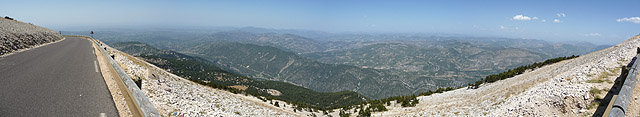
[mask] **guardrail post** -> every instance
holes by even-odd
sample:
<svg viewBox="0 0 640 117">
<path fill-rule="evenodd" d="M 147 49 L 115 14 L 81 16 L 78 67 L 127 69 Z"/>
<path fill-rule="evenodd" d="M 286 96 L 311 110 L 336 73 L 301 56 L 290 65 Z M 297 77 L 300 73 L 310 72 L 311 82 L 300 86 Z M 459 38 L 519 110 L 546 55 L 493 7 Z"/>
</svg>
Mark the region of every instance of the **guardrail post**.
<svg viewBox="0 0 640 117">
<path fill-rule="evenodd" d="M 139 78 L 134 80 L 134 81 L 139 88 L 142 89 L 142 81 L 140 77 L 137 77 Z"/>
</svg>

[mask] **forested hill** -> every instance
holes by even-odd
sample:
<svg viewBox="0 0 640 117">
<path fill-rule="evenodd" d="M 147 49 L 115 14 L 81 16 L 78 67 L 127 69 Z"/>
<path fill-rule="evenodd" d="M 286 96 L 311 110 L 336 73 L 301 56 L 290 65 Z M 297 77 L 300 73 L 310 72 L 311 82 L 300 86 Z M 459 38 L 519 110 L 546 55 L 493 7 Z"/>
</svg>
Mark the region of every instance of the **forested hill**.
<svg viewBox="0 0 640 117">
<path fill-rule="evenodd" d="M 350 91 L 355 91 L 371 98 L 381 98 L 400 95 L 409 95 L 413 91 L 404 83 L 403 79 L 384 70 L 379 70 L 368 68 L 361 68 L 353 66 L 338 64 L 328 64 L 322 63 L 299 56 L 294 53 L 283 51 L 273 47 L 265 46 L 260 46 L 251 44 L 229 43 L 214 42 L 192 48 L 188 53 L 194 54 L 196 56 L 201 57 L 210 61 L 215 61 L 220 65 L 231 69 L 239 73 L 248 75 L 249 77 L 267 79 L 277 81 L 289 82 L 318 91 L 325 92 L 334 92 L 347 90 Z"/>
<path fill-rule="evenodd" d="M 143 43 L 135 42 L 118 42 L 110 45 L 119 50 L 141 58 L 146 61 L 177 75 L 202 84 L 216 88 L 227 90 L 236 93 L 247 93 L 259 97 L 265 97 L 261 99 L 277 99 L 289 102 L 303 108 L 311 108 L 322 109 L 333 108 L 360 103 L 365 101 L 366 97 L 362 96 L 356 92 L 348 91 L 343 91 L 332 93 L 319 92 L 315 91 L 288 83 L 275 81 L 259 81 L 236 74 L 225 71 L 197 57 L 193 57 L 167 50 L 158 49 Z M 274 93 L 271 89 L 277 90 L 280 94 Z"/>
</svg>

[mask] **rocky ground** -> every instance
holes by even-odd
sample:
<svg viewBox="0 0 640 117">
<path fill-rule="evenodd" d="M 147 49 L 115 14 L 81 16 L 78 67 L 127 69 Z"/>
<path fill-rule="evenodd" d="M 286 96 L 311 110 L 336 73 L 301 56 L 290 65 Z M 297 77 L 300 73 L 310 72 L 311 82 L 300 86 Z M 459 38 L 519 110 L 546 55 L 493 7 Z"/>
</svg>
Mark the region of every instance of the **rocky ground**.
<svg viewBox="0 0 640 117">
<path fill-rule="evenodd" d="M 636 36 L 615 46 L 595 52 L 573 59 L 546 66 L 511 78 L 493 83 L 483 85 L 478 89 L 465 89 L 465 88 L 434 95 L 419 97 L 420 102 L 416 107 L 404 108 L 390 108 L 390 111 L 378 113 L 373 113 L 374 116 L 591 116 L 596 110 L 597 104 L 591 105 L 594 100 L 604 97 L 616 78 L 620 75 L 620 66 L 628 64 L 636 54 L 636 48 L 640 46 L 640 36 Z M 638 95 L 635 96 L 632 101 L 637 101 Z"/>
<path fill-rule="evenodd" d="M 40 45 L 56 41 L 63 39 L 63 38 L 58 32 L 45 28 L 41 27 L 28 23 L 21 22 L 4 18 L 0 18 L 0 56 L 6 55 L 20 50 L 34 47 Z"/>
</svg>

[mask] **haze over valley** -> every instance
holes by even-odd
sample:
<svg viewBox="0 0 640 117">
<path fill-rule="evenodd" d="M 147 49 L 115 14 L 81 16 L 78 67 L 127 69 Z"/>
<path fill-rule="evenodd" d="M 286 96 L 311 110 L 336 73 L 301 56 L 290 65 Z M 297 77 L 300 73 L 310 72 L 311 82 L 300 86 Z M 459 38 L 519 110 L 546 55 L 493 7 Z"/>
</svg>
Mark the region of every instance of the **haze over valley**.
<svg viewBox="0 0 640 117">
<path fill-rule="evenodd" d="M 478 37 L 441 36 L 422 34 L 397 34 L 393 33 L 381 34 L 344 34 L 322 33 L 330 36 L 321 36 L 313 38 L 301 36 L 308 35 L 310 31 L 300 30 L 281 30 L 247 27 L 228 30 L 155 31 L 103 31 L 93 37 L 101 39 L 108 44 L 113 43 L 135 41 L 149 44 L 155 47 L 162 48 L 201 58 L 220 68 L 252 78 L 287 82 L 322 92 L 354 91 L 371 98 L 377 99 L 392 96 L 409 95 L 434 90 L 440 87 L 459 87 L 479 80 L 490 74 L 494 74 L 523 65 L 541 61 L 555 57 L 586 54 L 610 46 L 604 45 L 597 45 L 586 42 L 568 44 L 548 42 L 543 40 Z M 82 34 L 85 32 L 62 32 L 72 34 Z"/>
<path fill-rule="evenodd" d="M 31 1 L 6 1 L 0 9 L 0 73 L 1 94 L 0 99 L 0 114 L 8 116 L 58 116 L 73 112 L 77 116 L 329 116 L 349 117 L 392 116 L 640 116 L 640 83 L 636 83 L 640 53 L 640 18 L 638 1 L 462 1 L 281 1 L 53 1 L 35 0 Z M 101 105 L 90 105 L 97 101 Z"/>
</svg>

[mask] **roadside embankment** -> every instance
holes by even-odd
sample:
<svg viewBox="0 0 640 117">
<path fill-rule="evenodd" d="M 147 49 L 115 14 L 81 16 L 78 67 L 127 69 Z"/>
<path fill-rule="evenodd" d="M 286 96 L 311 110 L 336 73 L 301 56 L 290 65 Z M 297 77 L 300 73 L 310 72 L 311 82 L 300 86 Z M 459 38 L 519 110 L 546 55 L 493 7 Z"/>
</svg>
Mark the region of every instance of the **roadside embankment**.
<svg viewBox="0 0 640 117">
<path fill-rule="evenodd" d="M 11 53 L 39 46 L 45 44 L 58 41 L 64 38 L 57 32 L 53 30 L 31 24 L 9 19 L 4 18 L 0 18 L 0 56 L 5 56 Z"/>
</svg>

